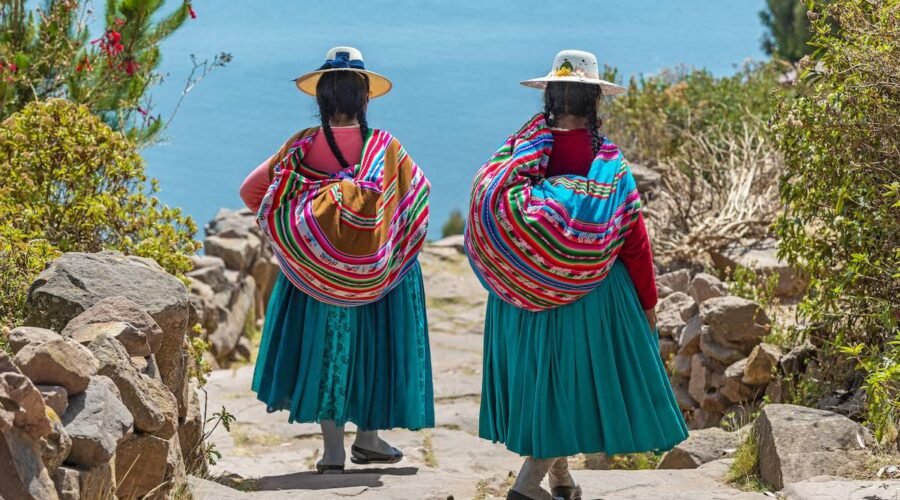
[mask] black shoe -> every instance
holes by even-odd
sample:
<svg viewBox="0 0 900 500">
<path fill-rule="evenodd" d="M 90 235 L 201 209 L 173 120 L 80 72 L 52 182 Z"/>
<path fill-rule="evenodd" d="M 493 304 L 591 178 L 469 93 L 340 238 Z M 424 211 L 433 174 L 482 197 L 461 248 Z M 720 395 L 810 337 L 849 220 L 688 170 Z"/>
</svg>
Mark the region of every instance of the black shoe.
<svg viewBox="0 0 900 500">
<path fill-rule="evenodd" d="M 507 500 L 535 500 L 527 496 L 514 490 L 510 489 L 506 497 Z M 557 497 L 554 493 L 553 496 L 554 500 L 564 500 L 564 497 Z M 576 498 L 580 498 L 580 496 Z"/>
<path fill-rule="evenodd" d="M 577 485 L 573 487 L 565 486 L 559 486 L 551 488 L 551 495 L 565 500 L 582 500 L 583 493 L 580 486 Z"/>
<path fill-rule="evenodd" d="M 316 462 L 316 470 L 318 474 L 342 474 L 344 471 L 345 465 L 334 465 L 324 464 L 320 462 Z"/>
<path fill-rule="evenodd" d="M 392 454 L 385 454 L 378 452 L 364 449 L 353 444 L 351 448 L 351 463 L 362 465 L 373 464 L 391 464 L 399 462 L 403 457 L 403 453 L 398 449 L 391 447 Z"/>
</svg>

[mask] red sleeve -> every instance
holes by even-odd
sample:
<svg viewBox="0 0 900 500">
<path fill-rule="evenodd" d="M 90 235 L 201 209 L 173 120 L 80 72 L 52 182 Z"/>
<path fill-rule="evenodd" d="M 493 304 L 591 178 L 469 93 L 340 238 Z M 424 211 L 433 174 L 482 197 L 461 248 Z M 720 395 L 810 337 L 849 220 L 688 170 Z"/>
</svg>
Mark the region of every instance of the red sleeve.
<svg viewBox="0 0 900 500">
<path fill-rule="evenodd" d="M 650 243 L 643 216 L 640 212 L 637 219 L 634 223 L 631 230 L 626 237 L 618 257 L 625 266 L 633 282 L 643 309 L 647 310 L 655 307 L 658 301 L 658 293 L 656 285 L 653 258 Z"/>
<path fill-rule="evenodd" d="M 270 157 L 249 174 L 240 187 L 240 196 L 247 207 L 255 212 L 258 210 L 263 198 L 265 195 L 271 182 L 269 178 L 269 164 L 272 158 Z"/>
</svg>

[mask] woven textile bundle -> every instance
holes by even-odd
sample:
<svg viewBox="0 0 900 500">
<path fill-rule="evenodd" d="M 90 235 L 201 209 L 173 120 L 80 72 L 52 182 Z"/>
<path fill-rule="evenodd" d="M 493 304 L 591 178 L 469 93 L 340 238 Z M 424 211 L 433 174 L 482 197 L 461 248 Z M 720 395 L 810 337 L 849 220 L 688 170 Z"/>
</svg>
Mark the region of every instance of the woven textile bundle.
<svg viewBox="0 0 900 500">
<path fill-rule="evenodd" d="M 505 301 L 527 310 L 540 311 L 571 303 L 594 289 L 608 273 L 639 212 L 640 200 L 634 179 L 618 148 L 607 140 L 603 141 L 586 177 L 568 175 L 544 178 L 554 138 L 542 114 L 538 114 L 507 140 L 475 177 L 466 227 L 465 244 L 470 263 L 484 286 Z"/>
<path fill-rule="evenodd" d="M 335 174 L 318 171 L 304 164 L 303 159 L 320 128 L 316 127 L 302 131 L 293 137 L 271 163 L 273 181 L 259 209 L 257 222 L 270 241 L 283 273 L 299 289 L 322 302 L 343 306 L 356 306 L 374 302 L 385 296 L 405 275 L 415 261 L 427 233 L 429 184 L 422 171 L 412 160 L 398 141 L 387 132 L 371 129 L 364 145 L 360 163 Z"/>
</svg>

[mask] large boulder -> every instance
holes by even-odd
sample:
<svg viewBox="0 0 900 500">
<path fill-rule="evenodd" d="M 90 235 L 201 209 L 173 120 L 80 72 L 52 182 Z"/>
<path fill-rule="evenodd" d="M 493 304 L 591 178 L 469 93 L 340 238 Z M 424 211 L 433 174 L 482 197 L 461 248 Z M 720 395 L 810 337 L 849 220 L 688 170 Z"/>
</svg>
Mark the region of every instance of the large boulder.
<svg viewBox="0 0 900 500">
<path fill-rule="evenodd" d="M 28 324 L 60 330 L 74 318 L 104 299 L 121 296 L 131 300 L 149 314 L 164 333 L 156 356 L 162 378 L 181 404 L 186 385 L 187 363 L 184 342 L 188 327 L 190 304 L 186 287 L 181 281 L 165 272 L 155 261 L 114 252 L 101 252 L 96 254 L 80 253 L 67 253 L 52 262 L 30 287 L 27 300 Z"/>
<path fill-rule="evenodd" d="M 733 347 L 746 352 L 753 348 L 770 330 L 770 321 L 764 310 L 755 302 L 737 296 L 726 296 L 706 300 L 700 306 L 700 314 L 705 324 L 710 327 L 712 338 L 718 345 Z"/>
<path fill-rule="evenodd" d="M 225 264 L 228 269 L 246 272 L 250 270 L 252 265 L 255 261 L 261 248 L 261 241 L 256 235 L 249 234 L 244 237 L 237 238 L 233 237 L 209 236 L 204 240 L 204 249 L 206 254 L 222 258 Z"/>
<path fill-rule="evenodd" d="M 747 401 L 756 397 L 762 390 L 758 388 L 754 389 L 742 381 L 747 363 L 747 359 L 745 358 L 733 363 L 727 367 L 724 373 L 725 382 L 721 393 L 730 401 L 734 403 L 741 403 Z"/>
<path fill-rule="evenodd" d="M 165 493 L 171 490 L 177 480 L 184 477 L 183 464 L 179 467 L 178 463 L 182 459 L 177 437 L 168 440 L 148 435 L 134 434 L 120 445 L 116 453 L 117 496 L 137 499 L 154 491 L 154 497 L 165 498 Z"/>
<path fill-rule="evenodd" d="M 706 273 L 699 273 L 693 277 L 689 286 L 688 292 L 695 301 L 700 304 L 709 299 L 713 298 L 722 297 L 727 295 L 727 290 L 723 282 L 714 276 Z"/>
<path fill-rule="evenodd" d="M 194 269 L 185 274 L 189 278 L 201 282 L 209 286 L 216 293 L 226 290 L 229 286 L 225 274 L 225 261 L 219 257 L 209 256 L 196 256 L 191 258 L 194 265 Z"/>
<path fill-rule="evenodd" d="M 245 238 L 249 235 L 255 235 L 261 237 L 262 233 L 256 222 L 256 214 L 250 210 L 245 208 L 241 208 L 236 210 L 221 208 L 210 222 L 207 223 L 204 229 L 207 236 L 220 236 L 226 238 Z"/>
<path fill-rule="evenodd" d="M 103 336 L 109 336 L 115 339 L 122 344 L 128 353 L 133 356 L 146 356 L 150 355 L 150 348 L 143 335 L 130 324 L 121 322 L 108 322 L 104 323 L 91 323 L 76 328 L 69 333 L 68 337 L 82 345 L 87 346 L 97 338 Z"/>
<path fill-rule="evenodd" d="M 689 387 L 689 393 L 693 399 L 711 411 L 721 406 L 718 398 L 720 390 L 724 384 L 724 378 L 723 374 L 725 366 L 699 352 L 692 357 L 692 366 Z"/>
<path fill-rule="evenodd" d="M 801 295 L 807 289 L 807 281 L 799 272 L 777 256 L 777 244 L 773 241 L 765 241 L 754 247 L 733 246 L 724 250 L 711 252 L 710 256 L 715 266 L 720 270 L 724 272 L 734 271 L 738 266 L 750 269 L 759 275 L 766 277 L 773 275 L 778 275 L 778 282 L 775 290 L 775 294 L 782 297 L 792 297 Z"/>
<path fill-rule="evenodd" d="M 657 309 L 657 324 L 661 336 L 678 338 L 686 324 L 697 312 L 697 306 L 693 299 L 685 293 L 676 291 L 660 300 Z"/>
<path fill-rule="evenodd" d="M 15 499 L 54 500 L 58 498 L 56 489 L 42 460 L 38 443 L 19 429 L 10 428 L 0 433 L 0 482 L 0 498 Z"/>
<path fill-rule="evenodd" d="M 753 385 L 764 385 L 769 383 L 774 377 L 774 372 L 780 359 L 782 352 L 778 346 L 770 344 L 763 343 L 756 346 L 749 355 L 742 380 L 744 384 Z"/>
<path fill-rule="evenodd" d="M 686 322 L 678 337 L 678 353 L 682 355 L 689 356 L 695 354 L 700 351 L 700 338 L 703 326 L 700 316 L 695 316 Z"/>
<path fill-rule="evenodd" d="M 763 408 L 755 424 L 757 438 L 761 480 L 778 491 L 787 485 L 820 475 L 837 475 L 842 468 L 855 461 L 865 460 L 865 445 L 871 440 L 867 431 L 857 423 L 843 416 L 827 411 L 793 405 L 771 404 Z"/>
<path fill-rule="evenodd" d="M 29 344 L 17 353 L 13 361 L 25 375 L 29 377 L 35 384 L 50 385 L 58 385 L 64 387 L 70 396 L 80 393 L 85 390 L 90 379 L 97 371 L 97 363 L 88 349 L 71 340 L 62 338 L 39 344 Z"/>
<path fill-rule="evenodd" d="M 226 302 L 219 304 L 220 318 L 223 318 L 214 331 L 210 333 L 208 339 L 211 345 L 211 350 L 217 359 L 222 360 L 228 358 L 237 345 L 245 330 L 248 319 L 253 314 L 256 289 L 255 280 L 250 276 L 246 276 L 238 291 Z"/>
<path fill-rule="evenodd" d="M 674 292 L 688 293 L 691 277 L 691 272 L 687 269 L 681 269 L 661 275 L 656 278 L 657 285 L 661 287 L 666 287 L 670 289 Z"/>
<path fill-rule="evenodd" d="M 102 299 L 83 313 L 69 321 L 61 333 L 68 336 L 73 336 L 75 331 L 92 324 L 102 324 L 114 322 L 124 323 L 131 326 L 132 330 L 114 335 L 126 348 L 132 356 L 146 356 L 159 350 L 163 340 L 163 331 L 154 319 L 138 304 L 124 296 L 116 296 Z"/>
<path fill-rule="evenodd" d="M 72 439 L 72 447 L 67 460 L 68 463 L 88 468 L 98 466 L 110 461 L 118 445 L 133 431 L 133 418 L 122 402 L 118 390 L 112 380 L 104 376 L 94 376 L 86 390 L 70 399 L 69 407 L 63 417 L 63 423 L 66 431 Z"/>
<path fill-rule="evenodd" d="M 736 450 L 741 440 L 740 434 L 736 432 L 728 432 L 720 428 L 713 427 L 709 428 L 691 431 L 689 437 L 664 455 L 657 467 L 659 469 L 694 469 L 706 463 L 731 456 Z"/>
<path fill-rule="evenodd" d="M 59 467 L 54 476 L 54 481 L 60 494 L 60 500 L 110 499 L 115 498 L 116 484 L 114 459 L 92 467 L 81 467 L 68 465 Z"/>
<path fill-rule="evenodd" d="M 0 349 L 0 432 L 12 427 L 20 429 L 32 439 L 38 439 L 51 433 L 51 424 L 48 418 L 44 401 L 41 394 L 29 378 L 24 375 L 11 361 L 7 354 Z"/>
<path fill-rule="evenodd" d="M 107 377 L 114 382 L 120 394 L 123 403 L 133 417 L 134 429 L 147 433 L 161 433 L 161 437 L 168 439 L 176 432 L 178 416 L 177 402 L 174 396 L 162 382 L 142 374 L 132 362 L 124 347 L 112 336 L 107 335 L 96 338 L 88 347 L 100 363 L 99 374 Z"/>
<path fill-rule="evenodd" d="M 701 353 L 724 364 L 729 365 L 745 357 L 745 353 L 738 348 L 728 345 L 721 345 L 716 341 L 712 332 L 711 328 L 707 326 L 703 326 L 701 330 L 700 340 L 699 344 Z"/>
<path fill-rule="evenodd" d="M 16 328 L 10 331 L 8 338 L 10 347 L 13 353 L 17 353 L 27 345 L 35 344 L 39 345 L 54 340 L 59 339 L 60 335 L 53 331 L 43 328 L 25 326 Z"/>
</svg>

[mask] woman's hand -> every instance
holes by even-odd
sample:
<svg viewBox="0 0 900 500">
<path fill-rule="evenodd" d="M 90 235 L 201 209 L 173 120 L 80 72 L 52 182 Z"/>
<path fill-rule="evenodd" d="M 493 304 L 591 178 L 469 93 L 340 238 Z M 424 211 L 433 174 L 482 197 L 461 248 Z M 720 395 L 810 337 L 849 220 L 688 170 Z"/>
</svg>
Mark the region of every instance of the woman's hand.
<svg viewBox="0 0 900 500">
<path fill-rule="evenodd" d="M 652 331 L 656 330 L 657 326 L 657 318 L 655 310 L 655 306 L 654 308 L 648 309 L 644 311 L 651 330 Z"/>
</svg>

